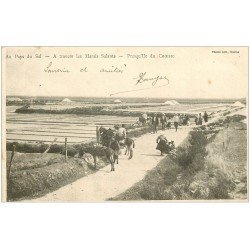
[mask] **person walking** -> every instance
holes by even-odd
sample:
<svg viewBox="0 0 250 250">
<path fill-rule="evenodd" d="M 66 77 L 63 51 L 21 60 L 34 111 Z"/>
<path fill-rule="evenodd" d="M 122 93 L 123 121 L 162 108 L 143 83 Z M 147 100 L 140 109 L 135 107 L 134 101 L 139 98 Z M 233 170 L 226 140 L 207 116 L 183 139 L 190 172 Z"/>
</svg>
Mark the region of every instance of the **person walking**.
<svg viewBox="0 0 250 250">
<path fill-rule="evenodd" d="M 147 120 L 148 117 L 146 112 L 142 114 L 143 122 L 143 124 L 146 124 Z"/>
<path fill-rule="evenodd" d="M 162 130 L 165 130 L 167 121 L 167 119 L 164 113 L 163 113 L 161 117 Z"/>
<path fill-rule="evenodd" d="M 208 122 L 208 115 L 206 111 L 205 112 L 203 116 L 205 124 L 206 123 Z"/>
<path fill-rule="evenodd" d="M 171 118 L 166 116 L 166 128 L 169 129 L 171 128 Z"/>
<path fill-rule="evenodd" d="M 179 123 L 180 121 L 179 117 L 176 113 L 173 118 L 174 124 L 174 126 L 177 133 Z"/>
<path fill-rule="evenodd" d="M 153 133 L 157 133 L 157 127 L 159 123 L 158 118 L 156 112 L 153 116 L 152 120 L 153 128 Z"/>
<path fill-rule="evenodd" d="M 203 122 L 201 113 L 199 113 L 198 120 L 198 125 L 202 125 Z"/>
</svg>

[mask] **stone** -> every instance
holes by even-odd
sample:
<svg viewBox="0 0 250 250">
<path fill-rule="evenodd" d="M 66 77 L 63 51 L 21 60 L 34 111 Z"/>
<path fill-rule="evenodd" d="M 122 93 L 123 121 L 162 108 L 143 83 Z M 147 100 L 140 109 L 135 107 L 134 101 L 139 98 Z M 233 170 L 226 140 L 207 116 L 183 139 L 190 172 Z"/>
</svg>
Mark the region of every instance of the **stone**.
<svg viewBox="0 0 250 250">
<path fill-rule="evenodd" d="M 234 183 L 239 184 L 241 181 L 237 179 L 236 180 L 235 178 Z"/>
</svg>

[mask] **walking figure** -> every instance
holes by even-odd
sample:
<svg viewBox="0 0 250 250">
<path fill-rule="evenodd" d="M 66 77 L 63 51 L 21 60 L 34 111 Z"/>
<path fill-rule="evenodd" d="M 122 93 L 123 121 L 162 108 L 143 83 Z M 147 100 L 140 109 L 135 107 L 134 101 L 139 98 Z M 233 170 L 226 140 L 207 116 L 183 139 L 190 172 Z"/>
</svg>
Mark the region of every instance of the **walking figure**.
<svg viewBox="0 0 250 250">
<path fill-rule="evenodd" d="M 159 121 L 156 113 L 155 113 L 152 118 L 153 132 L 153 133 L 157 133 L 157 127 L 159 123 Z"/>
<path fill-rule="evenodd" d="M 180 121 L 179 117 L 176 113 L 173 118 L 174 124 L 174 126 L 177 133 L 179 123 Z"/>
<path fill-rule="evenodd" d="M 203 116 L 205 124 L 206 123 L 208 122 L 208 115 L 206 111 L 205 112 Z"/>
<path fill-rule="evenodd" d="M 165 130 L 167 121 L 167 119 L 164 113 L 163 113 L 161 117 L 162 130 Z"/>
</svg>

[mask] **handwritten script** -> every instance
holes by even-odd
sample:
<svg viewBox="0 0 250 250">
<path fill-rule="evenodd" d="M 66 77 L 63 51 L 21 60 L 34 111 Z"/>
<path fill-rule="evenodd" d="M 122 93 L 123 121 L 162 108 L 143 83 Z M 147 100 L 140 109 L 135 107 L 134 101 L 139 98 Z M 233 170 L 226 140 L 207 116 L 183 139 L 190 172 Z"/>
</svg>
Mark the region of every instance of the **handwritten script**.
<svg viewBox="0 0 250 250">
<path fill-rule="evenodd" d="M 46 68 L 43 70 L 47 73 L 68 73 L 71 71 L 65 68 L 52 68 L 53 65 L 51 61 Z"/>
<path fill-rule="evenodd" d="M 144 76 L 148 73 L 144 72 L 143 74 L 143 72 L 139 74 L 139 77 L 135 78 L 133 78 L 137 80 L 135 84 L 136 85 L 142 84 L 144 82 L 151 82 L 152 86 L 144 88 L 135 89 L 122 91 L 114 93 L 111 93 L 110 96 L 113 96 L 119 94 L 133 92 L 141 91 L 150 89 L 155 88 L 161 88 L 169 84 L 169 79 L 165 76 L 147 77 Z M 161 84 L 155 85 L 159 82 L 164 80 L 167 83 L 163 84 Z"/>
<path fill-rule="evenodd" d="M 136 86 L 137 85 L 144 82 L 151 82 L 152 86 L 154 86 L 159 82 L 163 80 L 168 82 L 165 84 L 169 84 L 169 81 L 167 77 L 165 76 L 148 77 L 145 77 L 147 73 L 148 72 L 142 72 L 142 74 L 141 72 L 137 78 L 133 78 L 137 80 L 136 82 Z"/>
</svg>

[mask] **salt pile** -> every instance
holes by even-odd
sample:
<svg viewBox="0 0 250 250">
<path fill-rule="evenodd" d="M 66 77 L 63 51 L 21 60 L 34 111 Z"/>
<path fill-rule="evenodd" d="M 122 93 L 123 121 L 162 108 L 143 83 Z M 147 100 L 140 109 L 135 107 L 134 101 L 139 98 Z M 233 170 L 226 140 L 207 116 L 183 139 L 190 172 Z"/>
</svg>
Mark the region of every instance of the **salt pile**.
<svg viewBox="0 0 250 250">
<path fill-rule="evenodd" d="M 242 103 L 238 101 L 235 102 L 235 103 L 230 106 L 239 107 L 244 107 L 246 106 Z"/>
<path fill-rule="evenodd" d="M 178 105 L 179 103 L 175 100 L 170 100 L 165 102 L 164 103 L 164 104 L 171 105 L 171 106 L 174 105 Z"/>
</svg>

